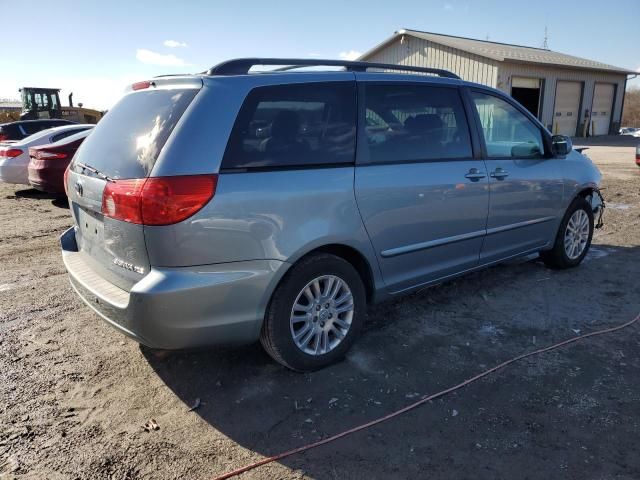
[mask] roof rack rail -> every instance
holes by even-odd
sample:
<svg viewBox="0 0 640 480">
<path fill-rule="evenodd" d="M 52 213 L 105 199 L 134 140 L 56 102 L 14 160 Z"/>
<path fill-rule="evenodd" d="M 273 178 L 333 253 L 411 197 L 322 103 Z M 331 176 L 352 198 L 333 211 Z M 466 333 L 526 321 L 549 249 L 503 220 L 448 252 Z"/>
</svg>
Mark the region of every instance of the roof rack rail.
<svg viewBox="0 0 640 480">
<path fill-rule="evenodd" d="M 350 61 L 330 59 L 309 59 L 287 58 L 242 58 L 225 61 L 211 68 L 205 72 L 208 75 L 239 75 L 248 74 L 250 69 L 254 66 L 258 65 L 263 66 L 269 65 L 278 66 L 289 66 L 277 71 L 282 71 L 289 70 L 300 67 L 313 66 L 331 66 L 344 67 L 347 71 L 360 72 L 364 72 L 372 68 L 390 70 L 406 71 L 433 74 L 442 77 L 460 79 L 460 77 L 452 72 L 442 69 L 368 62 L 358 61 Z"/>
</svg>

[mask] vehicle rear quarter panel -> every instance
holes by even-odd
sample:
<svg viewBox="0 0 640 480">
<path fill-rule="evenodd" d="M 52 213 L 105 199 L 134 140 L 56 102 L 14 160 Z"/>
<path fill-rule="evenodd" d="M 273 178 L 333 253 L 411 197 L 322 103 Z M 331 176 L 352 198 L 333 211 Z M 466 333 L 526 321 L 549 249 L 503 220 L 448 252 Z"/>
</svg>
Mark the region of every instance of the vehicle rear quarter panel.
<svg viewBox="0 0 640 480">
<path fill-rule="evenodd" d="M 212 201 L 194 216 L 176 225 L 157 227 L 145 227 L 145 234 L 151 265 L 164 267 L 198 265 L 261 259 L 286 261 L 292 263 L 313 249 L 330 244 L 340 244 L 350 246 L 364 255 L 374 272 L 378 271 L 377 263 L 356 204 L 353 190 L 354 167 L 343 167 L 243 173 L 224 173 L 220 175 L 217 192 Z"/>
</svg>

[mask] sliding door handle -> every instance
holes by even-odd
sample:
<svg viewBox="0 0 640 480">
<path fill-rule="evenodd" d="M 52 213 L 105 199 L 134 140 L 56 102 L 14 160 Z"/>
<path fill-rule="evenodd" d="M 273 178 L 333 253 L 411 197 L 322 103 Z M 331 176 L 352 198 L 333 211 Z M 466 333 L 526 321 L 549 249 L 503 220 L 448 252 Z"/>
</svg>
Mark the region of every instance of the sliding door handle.
<svg viewBox="0 0 640 480">
<path fill-rule="evenodd" d="M 492 172 L 491 172 L 490 176 L 493 178 L 500 180 L 505 178 L 508 177 L 509 173 L 505 170 L 501 168 L 496 168 L 496 170 Z"/>
<path fill-rule="evenodd" d="M 469 179 L 472 181 L 477 181 L 481 179 L 486 177 L 486 174 L 480 171 L 479 169 L 475 168 L 471 168 L 467 174 L 466 173 L 465 178 Z"/>
</svg>

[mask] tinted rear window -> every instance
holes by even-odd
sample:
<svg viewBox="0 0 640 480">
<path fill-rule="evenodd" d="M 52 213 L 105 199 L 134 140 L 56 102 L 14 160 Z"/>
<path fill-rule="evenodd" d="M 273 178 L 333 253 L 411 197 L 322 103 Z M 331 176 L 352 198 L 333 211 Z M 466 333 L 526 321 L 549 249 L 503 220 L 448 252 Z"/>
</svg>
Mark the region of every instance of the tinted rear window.
<svg viewBox="0 0 640 480">
<path fill-rule="evenodd" d="M 260 87 L 252 90 L 243 104 L 233 129 L 222 164 L 222 169 L 247 168 L 296 167 L 300 166 L 353 163 L 355 152 L 356 114 L 356 94 L 354 82 L 336 82 Z"/>
<path fill-rule="evenodd" d="M 92 133 L 82 145 L 76 156 L 76 161 L 93 167 L 112 178 L 142 178 L 149 175 L 166 141 L 182 115 L 197 93 L 198 89 L 159 89 L 141 91 L 126 95 L 103 117 Z"/>
</svg>

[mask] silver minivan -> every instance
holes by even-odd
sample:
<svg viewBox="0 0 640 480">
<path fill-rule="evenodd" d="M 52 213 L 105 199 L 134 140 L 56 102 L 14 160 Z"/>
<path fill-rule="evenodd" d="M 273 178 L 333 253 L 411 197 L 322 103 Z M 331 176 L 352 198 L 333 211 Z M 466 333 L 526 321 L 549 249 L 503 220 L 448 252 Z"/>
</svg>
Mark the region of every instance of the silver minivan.
<svg viewBox="0 0 640 480">
<path fill-rule="evenodd" d="M 78 151 L 67 172 L 65 182 L 75 225 L 61 236 L 63 258 L 74 289 L 97 314 L 121 332 L 152 348 L 175 349 L 259 341 L 276 361 L 300 372 L 320 368 L 343 357 L 362 328 L 368 305 L 510 259 L 537 252 L 552 269 L 578 266 L 590 248 L 595 216 L 601 218 L 600 173 L 589 159 L 572 148 L 570 138 L 552 135 L 524 108 L 501 91 L 463 81 L 448 71 L 414 67 L 328 60 L 270 59 L 229 60 L 199 75 L 159 77 L 132 85 L 126 95 L 109 111 Z M 254 66 L 281 67 L 256 73 Z"/>
</svg>

